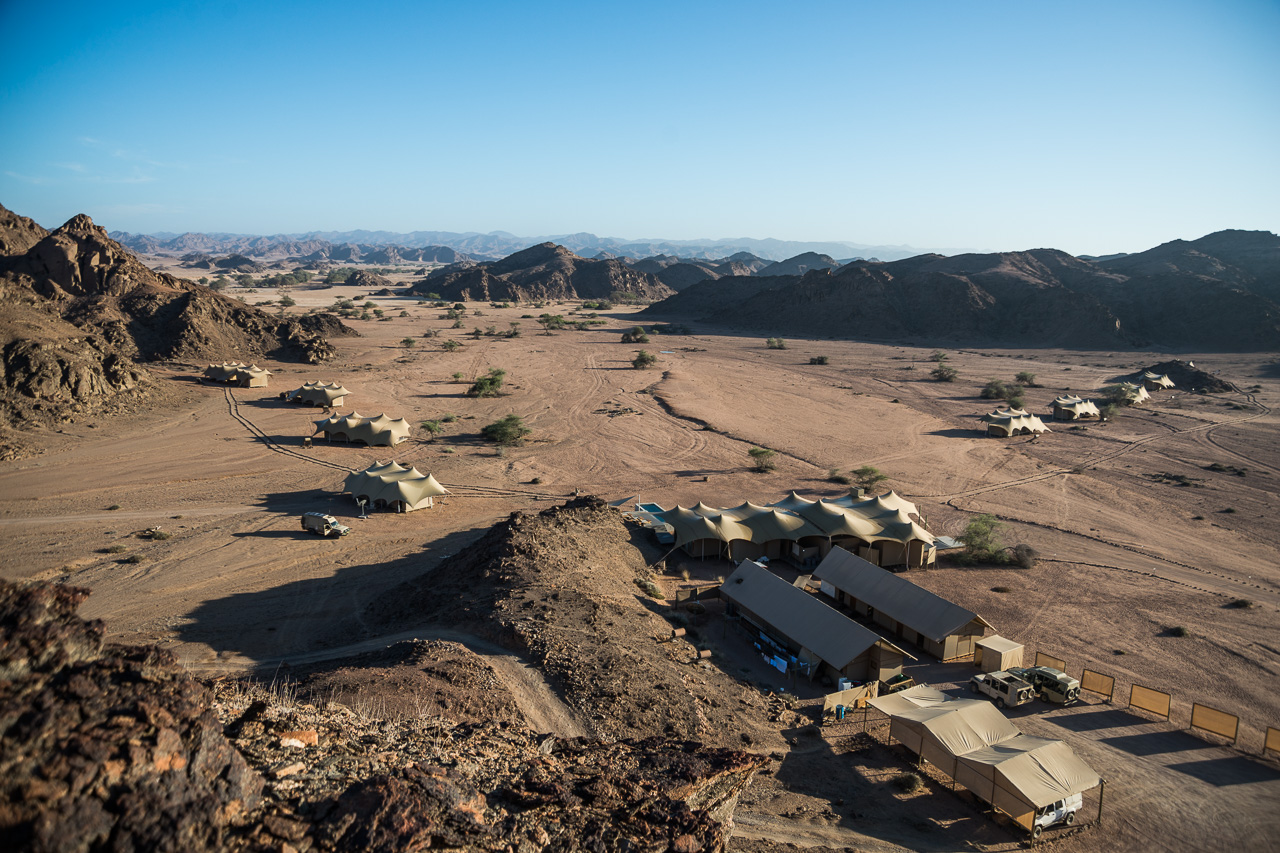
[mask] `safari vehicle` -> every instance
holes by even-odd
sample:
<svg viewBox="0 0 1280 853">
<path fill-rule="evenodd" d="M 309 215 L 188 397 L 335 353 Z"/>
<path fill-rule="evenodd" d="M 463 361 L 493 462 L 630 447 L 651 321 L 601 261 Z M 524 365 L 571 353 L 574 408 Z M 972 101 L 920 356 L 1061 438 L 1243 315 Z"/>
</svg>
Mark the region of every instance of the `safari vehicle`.
<svg viewBox="0 0 1280 853">
<path fill-rule="evenodd" d="M 1035 688 L 1038 695 L 1043 701 L 1067 705 L 1072 704 L 1080 698 L 1080 682 L 1059 669 L 1045 666 L 1036 666 L 1028 668 L 1009 668 L 1010 673 L 1028 682 Z"/>
<path fill-rule="evenodd" d="M 1058 824 L 1071 825 L 1074 821 L 1077 813 L 1083 806 L 1082 794 L 1077 793 L 1038 809 L 1035 814 L 1032 832 L 1033 838 L 1039 838 L 1043 830 Z"/>
<path fill-rule="evenodd" d="M 912 677 L 900 672 L 886 681 L 882 682 L 879 691 L 881 695 L 894 693 L 908 689 L 916 685 L 916 683 Z"/>
<path fill-rule="evenodd" d="M 1025 680 L 1007 671 L 976 674 L 969 680 L 969 688 L 972 692 L 985 694 L 995 699 L 998 706 L 1002 708 L 1009 706 L 1016 707 L 1033 701 L 1035 697 L 1035 688 Z"/>
<path fill-rule="evenodd" d="M 302 515 L 301 520 L 303 529 L 325 537 L 340 537 L 348 534 L 351 528 L 338 522 L 333 516 L 318 512 L 307 512 Z"/>
</svg>

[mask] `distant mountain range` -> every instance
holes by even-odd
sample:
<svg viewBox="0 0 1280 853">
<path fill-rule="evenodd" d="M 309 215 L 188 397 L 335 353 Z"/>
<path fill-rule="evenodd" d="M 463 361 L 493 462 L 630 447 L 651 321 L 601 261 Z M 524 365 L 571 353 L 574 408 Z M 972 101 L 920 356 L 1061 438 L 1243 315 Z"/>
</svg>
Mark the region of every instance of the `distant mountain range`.
<svg viewBox="0 0 1280 853">
<path fill-rule="evenodd" d="M 545 241 L 560 245 L 585 258 L 602 253 L 609 257 L 638 259 L 661 254 L 709 261 L 745 252 L 770 261 L 780 261 L 809 252 L 847 259 L 856 257 L 895 260 L 929 252 L 948 254 L 965 251 L 961 249 L 925 249 L 902 245 L 882 246 L 843 242 L 809 242 L 746 238 L 711 240 L 631 240 L 581 233 L 524 238 L 502 231 L 486 233 L 434 231 L 394 232 L 357 230 L 340 232 L 329 231 L 265 236 L 218 233 L 183 233 L 132 234 L 127 232 L 110 232 L 111 238 L 135 251 L 149 254 L 202 252 L 207 253 L 235 253 L 260 257 L 303 257 L 323 249 L 326 245 L 355 245 L 367 252 L 377 247 L 422 248 L 447 248 L 479 260 L 496 260 Z"/>
</svg>

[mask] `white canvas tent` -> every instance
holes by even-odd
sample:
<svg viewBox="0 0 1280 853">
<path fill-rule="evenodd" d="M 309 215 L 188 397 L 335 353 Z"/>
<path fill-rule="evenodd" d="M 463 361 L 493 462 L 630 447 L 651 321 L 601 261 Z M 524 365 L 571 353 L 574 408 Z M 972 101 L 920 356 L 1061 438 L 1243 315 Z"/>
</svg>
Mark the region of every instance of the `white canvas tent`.
<svg viewBox="0 0 1280 853">
<path fill-rule="evenodd" d="M 403 418 L 393 419 L 383 414 L 373 417 L 366 417 L 356 413 L 346 416 L 335 413 L 329 417 L 315 421 L 317 432 L 323 432 L 327 440 L 341 439 L 351 443 L 360 442 L 370 446 L 393 446 L 408 438 L 410 426 Z"/>
<path fill-rule="evenodd" d="M 1151 399 L 1150 395 L 1144 385 L 1124 382 L 1119 385 L 1131 405 L 1135 405 Z"/>
<path fill-rule="evenodd" d="M 1167 374 L 1156 374 L 1150 371 L 1145 371 L 1140 375 L 1140 380 L 1144 387 L 1150 391 L 1175 387 L 1175 383 L 1169 378 Z"/>
<path fill-rule="evenodd" d="M 987 424 L 987 435 L 1007 437 L 1017 435 L 1042 433 L 1050 431 L 1038 416 L 1030 414 L 1021 409 L 1009 408 L 1011 409 L 999 409 L 982 416 L 981 420 Z"/>
<path fill-rule="evenodd" d="M 1058 420 L 1069 421 L 1085 418 L 1100 418 L 1100 412 L 1096 404 L 1091 400 L 1083 399 L 1077 396 L 1060 396 L 1054 400 L 1051 406 L 1054 418 Z"/>
<path fill-rule="evenodd" d="M 345 397 L 351 393 L 339 383 L 308 382 L 299 388 L 284 394 L 283 398 L 290 402 L 314 406 L 342 406 Z"/>
<path fill-rule="evenodd" d="M 370 506 L 376 509 L 388 509 L 400 512 L 408 512 L 433 506 L 435 497 L 450 494 L 431 474 L 424 475 L 414 467 L 404 467 L 393 461 L 388 463 L 376 463 L 363 471 L 354 472 L 345 478 L 343 491 L 350 493 L 358 501 L 362 499 Z"/>
<path fill-rule="evenodd" d="M 985 672 L 995 672 L 1022 665 L 1024 646 L 1006 638 L 996 635 L 979 639 L 976 644 L 974 663 Z"/>
<path fill-rule="evenodd" d="M 244 387 L 266 387 L 272 374 L 265 369 L 260 367 L 255 364 L 249 365 L 237 362 L 225 362 L 220 364 L 209 364 L 204 372 L 204 378 L 211 381 Z"/>
</svg>

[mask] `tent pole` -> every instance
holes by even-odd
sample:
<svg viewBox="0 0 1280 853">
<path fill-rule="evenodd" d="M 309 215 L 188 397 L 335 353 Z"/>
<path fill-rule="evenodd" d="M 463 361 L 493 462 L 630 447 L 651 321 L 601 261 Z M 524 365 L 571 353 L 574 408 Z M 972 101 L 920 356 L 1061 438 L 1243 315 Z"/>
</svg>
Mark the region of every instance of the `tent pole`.
<svg viewBox="0 0 1280 853">
<path fill-rule="evenodd" d="M 1101 779 L 1101 783 L 1099 800 L 1098 815 L 1097 821 L 1098 825 L 1102 824 L 1103 803 L 1105 795 L 1105 779 Z"/>
</svg>

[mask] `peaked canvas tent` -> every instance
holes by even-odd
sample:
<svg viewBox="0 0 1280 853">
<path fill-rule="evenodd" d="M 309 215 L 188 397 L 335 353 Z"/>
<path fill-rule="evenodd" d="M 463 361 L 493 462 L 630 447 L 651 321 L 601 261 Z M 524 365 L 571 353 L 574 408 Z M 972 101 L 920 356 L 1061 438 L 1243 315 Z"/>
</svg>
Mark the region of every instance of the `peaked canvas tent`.
<svg viewBox="0 0 1280 853">
<path fill-rule="evenodd" d="M 1140 380 L 1144 387 L 1149 391 L 1171 388 L 1175 387 L 1175 383 L 1169 378 L 1167 374 L 1156 374 L 1150 371 L 1145 371 L 1140 375 Z"/>
<path fill-rule="evenodd" d="M 1051 406 L 1054 418 L 1058 420 L 1071 421 L 1086 418 L 1100 418 L 1100 412 L 1096 404 L 1091 400 L 1083 399 L 1077 396 L 1060 396 L 1054 400 Z"/>
<path fill-rule="evenodd" d="M 761 650 L 793 656 L 798 664 L 816 664 L 810 671 L 811 677 L 824 672 L 834 678 L 844 677 L 859 681 L 883 681 L 900 673 L 905 652 L 808 593 L 791 585 L 762 566 L 749 560 L 744 560 L 721 587 L 721 597 L 728 601 L 730 613 L 739 615 L 761 633 Z"/>
<path fill-rule="evenodd" d="M 1119 385 L 1131 405 L 1135 405 L 1146 401 L 1150 399 L 1150 395 L 1144 385 L 1124 382 Z"/>
<path fill-rule="evenodd" d="M 342 406 L 345 397 L 351 393 L 338 383 L 309 382 L 299 388 L 281 395 L 288 401 L 313 406 Z"/>
<path fill-rule="evenodd" d="M 998 409 L 988 414 L 982 416 L 981 420 L 987 424 L 987 434 L 993 436 L 1007 437 L 1018 435 L 1048 432 L 1048 428 L 1038 416 L 1030 414 L 1021 409 L 1011 408 L 1009 409 Z"/>
<path fill-rule="evenodd" d="M 839 547 L 834 547 L 818 566 L 813 576 L 820 581 L 823 593 L 867 616 L 904 639 L 917 644 L 942 661 L 971 657 L 976 644 L 992 626 L 980 616 L 913 583 L 904 577 L 885 570 Z"/>
<path fill-rule="evenodd" d="M 237 362 L 225 362 L 221 364 L 209 364 L 203 373 L 205 380 L 243 387 L 267 387 L 271 373 L 255 364 L 249 365 Z"/>
<path fill-rule="evenodd" d="M 404 467 L 393 461 L 388 463 L 376 463 L 363 471 L 353 472 L 345 478 L 343 491 L 350 493 L 358 501 L 362 499 L 375 509 L 387 509 L 399 512 L 407 512 L 433 506 L 434 498 L 450 494 L 431 474 L 424 475 L 414 467 Z"/>
<path fill-rule="evenodd" d="M 341 439 L 351 443 L 360 442 L 370 446 L 393 446 L 408 438 L 410 426 L 403 418 L 393 419 L 383 414 L 371 418 L 355 413 L 345 416 L 334 413 L 330 417 L 315 421 L 317 432 L 323 432 L 327 440 Z"/>
</svg>

